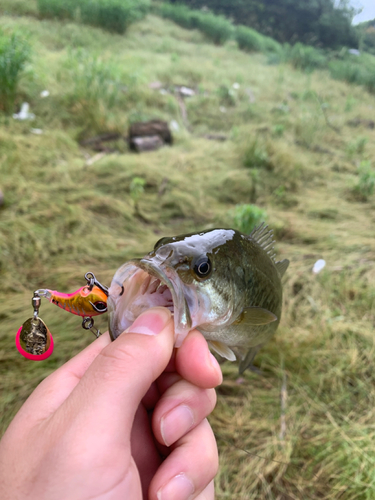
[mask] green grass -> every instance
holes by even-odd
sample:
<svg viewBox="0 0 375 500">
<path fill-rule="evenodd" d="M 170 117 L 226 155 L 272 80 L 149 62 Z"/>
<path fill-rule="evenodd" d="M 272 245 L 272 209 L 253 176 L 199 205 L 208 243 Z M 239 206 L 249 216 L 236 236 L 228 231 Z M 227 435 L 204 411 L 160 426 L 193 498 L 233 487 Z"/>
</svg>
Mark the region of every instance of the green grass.
<svg viewBox="0 0 375 500">
<path fill-rule="evenodd" d="M 30 47 L 26 40 L 19 34 L 15 32 L 9 35 L 0 31 L 0 109 L 9 114 L 15 111 L 15 105 L 19 83 L 21 77 L 25 67 L 30 58 Z"/>
<path fill-rule="evenodd" d="M 0 187 L 6 203 L 0 210 L 1 329 L 0 334 L 0 428 L 2 433 L 19 407 L 41 380 L 92 341 L 92 336 L 81 328 L 79 319 L 43 301 L 40 313 L 56 340 L 55 354 L 45 362 L 35 363 L 23 359 L 13 346 L 17 329 L 32 313 L 30 301 L 34 289 L 45 287 L 69 293 L 84 284 L 84 272 L 93 271 L 101 282 L 108 285 L 117 267 L 128 259 L 145 255 L 159 238 L 208 228 L 232 226 L 235 205 L 254 205 L 267 212 L 267 222 L 275 231 L 277 256 L 291 260 L 284 284 L 285 305 L 278 333 L 258 354 L 256 362 L 266 376 L 248 373 L 239 381 L 236 364 L 223 362 L 224 382 L 218 390 L 218 405 L 210 419 L 220 446 L 220 469 L 216 481 L 217 499 L 373 500 L 375 493 L 375 477 L 373 472 L 375 379 L 372 367 L 374 361 L 375 275 L 374 195 L 368 195 L 365 203 L 352 194 L 353 185 L 361 179 L 362 169 L 375 155 L 375 130 L 347 125 L 352 119 L 373 120 L 373 97 L 361 86 L 332 80 L 327 69 L 306 73 L 284 63 L 269 66 L 267 54 L 241 52 L 234 43 L 214 46 L 198 30 L 185 30 L 169 20 L 152 15 L 130 26 L 124 36 L 73 22 L 2 15 L 0 25 L 4 32 L 22 31 L 32 46 L 31 67 L 19 84 L 19 97 L 29 102 L 36 119 L 31 123 L 22 123 L 0 114 Z M 110 131 L 124 133 L 135 117 L 156 118 L 179 122 L 173 146 L 139 155 L 128 152 L 125 143 L 90 165 L 96 152 L 79 145 L 79 139 Z M 188 84 L 197 89 L 197 95 L 185 100 L 190 130 L 185 129 L 174 93 L 164 95 L 148 87 L 150 83 L 161 79 L 170 86 Z M 312 265 L 320 258 L 327 260 L 326 268 L 318 275 L 311 274 Z M 229 138 L 222 142 L 208 140 L 205 135 L 217 131 Z M 236 90 L 231 104 L 223 104 L 231 88 Z M 44 88 L 51 92 L 48 98 L 39 97 Z M 96 322 L 101 329 L 106 327 L 105 317 Z M 43 129 L 43 135 L 32 134 L 31 128 Z M 282 408 L 280 401 L 281 394 L 288 396 Z M 367 190 L 372 182 L 363 176 Z"/>
</svg>

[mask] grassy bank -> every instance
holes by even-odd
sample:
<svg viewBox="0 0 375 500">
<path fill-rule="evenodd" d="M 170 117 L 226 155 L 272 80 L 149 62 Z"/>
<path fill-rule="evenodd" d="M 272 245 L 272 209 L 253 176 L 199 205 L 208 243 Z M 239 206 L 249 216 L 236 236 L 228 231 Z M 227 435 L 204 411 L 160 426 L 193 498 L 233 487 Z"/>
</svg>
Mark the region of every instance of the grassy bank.
<svg viewBox="0 0 375 500">
<path fill-rule="evenodd" d="M 257 365 L 266 373 L 263 378 L 249 372 L 239 381 L 235 364 L 223 363 L 224 383 L 218 390 L 218 406 L 210 419 L 219 442 L 221 466 L 216 482 L 217 499 L 372 499 L 375 494 L 375 477 L 373 472 L 375 379 L 373 374 L 375 303 L 375 197 L 371 189 L 375 152 L 375 130 L 370 126 L 375 99 L 360 86 L 332 80 L 325 69 L 308 74 L 286 64 L 268 65 L 268 55 L 244 53 L 231 40 L 223 46 L 210 45 L 199 31 L 185 29 L 153 15 L 129 27 L 124 37 L 69 21 L 1 16 L 0 27 L 7 34 L 19 29 L 29 41 L 33 54 L 20 82 L 14 112 L 26 100 L 36 120 L 25 123 L 0 115 L 0 186 L 6 203 L 0 209 L 1 330 L 0 335 L 0 424 L 2 432 L 29 393 L 42 379 L 92 341 L 91 335 L 81 329 L 79 319 L 44 302 L 40 312 L 55 337 L 55 354 L 43 363 L 33 363 L 21 358 L 14 346 L 14 334 L 31 312 L 30 299 L 32 290 L 45 287 L 69 293 L 82 285 L 84 272 L 93 271 L 101 282 L 108 284 L 117 267 L 129 258 L 144 255 L 160 237 L 235 223 L 236 204 L 254 204 L 266 211 L 268 223 L 275 229 L 278 257 L 292 260 L 286 277 L 284 315 L 277 336 L 258 354 Z M 139 119 L 161 118 L 178 122 L 174 145 L 145 155 L 129 154 L 125 142 L 119 141 L 103 156 L 78 142 L 103 132 L 126 133 L 128 124 Z M 185 101 L 189 130 L 185 127 L 179 104 L 172 90 L 175 84 L 194 87 L 196 94 Z M 135 177 L 144 179 L 144 191 L 136 199 L 142 219 L 135 209 L 131 184 Z M 315 260 L 325 258 L 327 266 L 318 276 L 311 273 Z M 208 140 L 206 135 L 214 132 L 228 136 L 224 142 Z M 166 91 L 161 93 L 148 85 L 158 80 Z M 49 97 L 40 97 L 43 90 L 50 91 Z M 97 325 L 105 327 L 104 317 Z"/>
</svg>

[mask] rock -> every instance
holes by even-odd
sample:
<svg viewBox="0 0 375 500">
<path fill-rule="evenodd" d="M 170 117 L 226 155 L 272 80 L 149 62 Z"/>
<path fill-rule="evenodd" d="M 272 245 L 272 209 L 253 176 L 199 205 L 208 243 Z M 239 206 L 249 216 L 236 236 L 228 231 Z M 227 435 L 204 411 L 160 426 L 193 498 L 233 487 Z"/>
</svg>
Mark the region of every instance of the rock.
<svg viewBox="0 0 375 500">
<path fill-rule="evenodd" d="M 155 135 L 153 136 L 137 137 L 133 137 L 132 142 L 132 149 L 138 152 L 143 152 L 156 150 L 162 147 L 164 143 L 160 136 Z"/>
<path fill-rule="evenodd" d="M 157 149 L 165 144 L 171 145 L 173 142 L 173 138 L 167 122 L 155 119 L 147 122 L 138 122 L 133 124 L 129 127 L 128 140 L 130 149 L 138 152 L 145 151 L 149 151 L 153 149 Z"/>
<path fill-rule="evenodd" d="M 364 119 L 357 117 L 359 118 L 357 118 L 347 121 L 347 124 L 352 127 L 364 126 L 365 127 L 370 129 L 374 129 L 375 127 L 375 122 L 372 120 Z"/>
</svg>

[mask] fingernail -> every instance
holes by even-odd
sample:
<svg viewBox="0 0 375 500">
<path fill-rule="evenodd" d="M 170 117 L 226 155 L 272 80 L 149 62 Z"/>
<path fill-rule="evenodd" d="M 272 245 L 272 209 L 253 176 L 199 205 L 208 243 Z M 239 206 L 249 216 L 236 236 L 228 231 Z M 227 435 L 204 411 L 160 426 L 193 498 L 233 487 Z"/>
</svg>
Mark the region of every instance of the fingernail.
<svg viewBox="0 0 375 500">
<path fill-rule="evenodd" d="M 173 478 L 164 486 L 157 492 L 157 500 L 189 500 L 193 498 L 193 494 L 195 489 L 193 483 L 188 479 L 184 473 L 180 473 Z"/>
<path fill-rule="evenodd" d="M 171 314 L 169 310 L 165 308 L 154 308 L 151 310 L 147 311 L 139 316 L 129 328 L 124 331 L 127 332 L 136 333 L 146 335 L 157 335 L 163 330 L 170 318 Z"/>
<path fill-rule="evenodd" d="M 188 406 L 184 405 L 180 405 L 168 412 L 161 420 L 161 434 L 164 442 L 166 446 L 169 446 L 175 442 L 180 438 L 193 427 L 194 423 L 194 418 L 193 414 L 191 410 Z"/>
</svg>

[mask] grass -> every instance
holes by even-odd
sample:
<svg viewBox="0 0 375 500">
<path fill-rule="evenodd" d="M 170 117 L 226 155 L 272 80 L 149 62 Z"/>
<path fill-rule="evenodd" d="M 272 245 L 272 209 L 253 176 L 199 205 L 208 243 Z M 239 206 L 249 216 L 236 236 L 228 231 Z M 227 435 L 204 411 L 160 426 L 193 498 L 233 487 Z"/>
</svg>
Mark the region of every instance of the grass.
<svg viewBox="0 0 375 500">
<path fill-rule="evenodd" d="M 93 340 L 81 327 L 79 319 L 43 301 L 40 313 L 57 341 L 54 355 L 43 363 L 30 363 L 18 354 L 13 344 L 16 331 L 32 312 L 30 301 L 33 289 L 46 287 L 69 293 L 84 284 L 84 273 L 92 270 L 101 282 L 108 285 L 117 267 L 128 259 L 145 255 L 159 238 L 214 227 L 231 227 L 235 206 L 252 204 L 267 212 L 267 223 L 275 230 L 277 257 L 291 260 L 284 284 L 285 305 L 281 325 L 274 339 L 261 350 L 255 361 L 266 376 L 247 373 L 239 380 L 236 364 L 223 362 L 224 382 L 218 390 L 218 405 L 210 419 L 220 448 L 220 470 L 216 480 L 216 499 L 373 500 L 375 493 L 375 477 L 373 472 L 375 379 L 372 367 L 374 356 L 375 282 L 374 195 L 369 195 L 365 203 L 348 192 L 361 176 L 358 166 L 375 156 L 375 130 L 349 126 L 351 119 L 372 120 L 373 97 L 362 87 L 332 80 L 325 69 L 306 74 L 288 64 L 268 65 L 268 55 L 244 53 L 231 43 L 215 47 L 197 30 L 185 30 L 169 20 L 151 16 L 129 27 L 124 37 L 74 22 L 2 15 L 0 27 L 10 33 L 19 28 L 28 38 L 34 54 L 30 70 L 20 82 L 19 95 L 28 102 L 36 118 L 31 124 L 0 115 L 0 186 L 6 204 L 0 208 L 1 331 L 0 336 L 0 432 L 4 431 L 15 412 L 39 382 Z M 90 163 L 97 153 L 79 145 L 78 139 L 109 131 L 124 132 L 135 116 L 179 122 L 173 146 L 142 155 L 129 153 L 125 147 Z M 73 48 L 79 46 L 88 65 L 93 63 L 102 89 L 117 84 L 115 105 L 103 98 L 89 120 L 82 103 L 90 98 L 91 86 L 84 82 L 82 94 L 78 90 L 80 60 Z M 172 86 L 193 82 L 198 94 L 185 100 L 190 130 L 185 130 L 176 97 L 148 88 L 161 77 Z M 324 270 L 316 276 L 310 270 L 320 257 L 328 262 Z M 222 142 L 208 140 L 205 136 L 215 130 L 229 138 Z M 238 84 L 232 105 L 222 104 L 233 84 Z M 48 98 L 39 97 L 44 88 L 51 92 Z M 101 329 L 106 327 L 105 317 L 96 322 Z M 33 135 L 31 128 L 43 129 L 42 135 Z"/>
<path fill-rule="evenodd" d="M 26 64 L 30 58 L 30 47 L 26 40 L 19 34 L 15 32 L 9 35 L 0 32 L 0 109 L 7 114 L 14 112 L 19 82 Z"/>
</svg>

